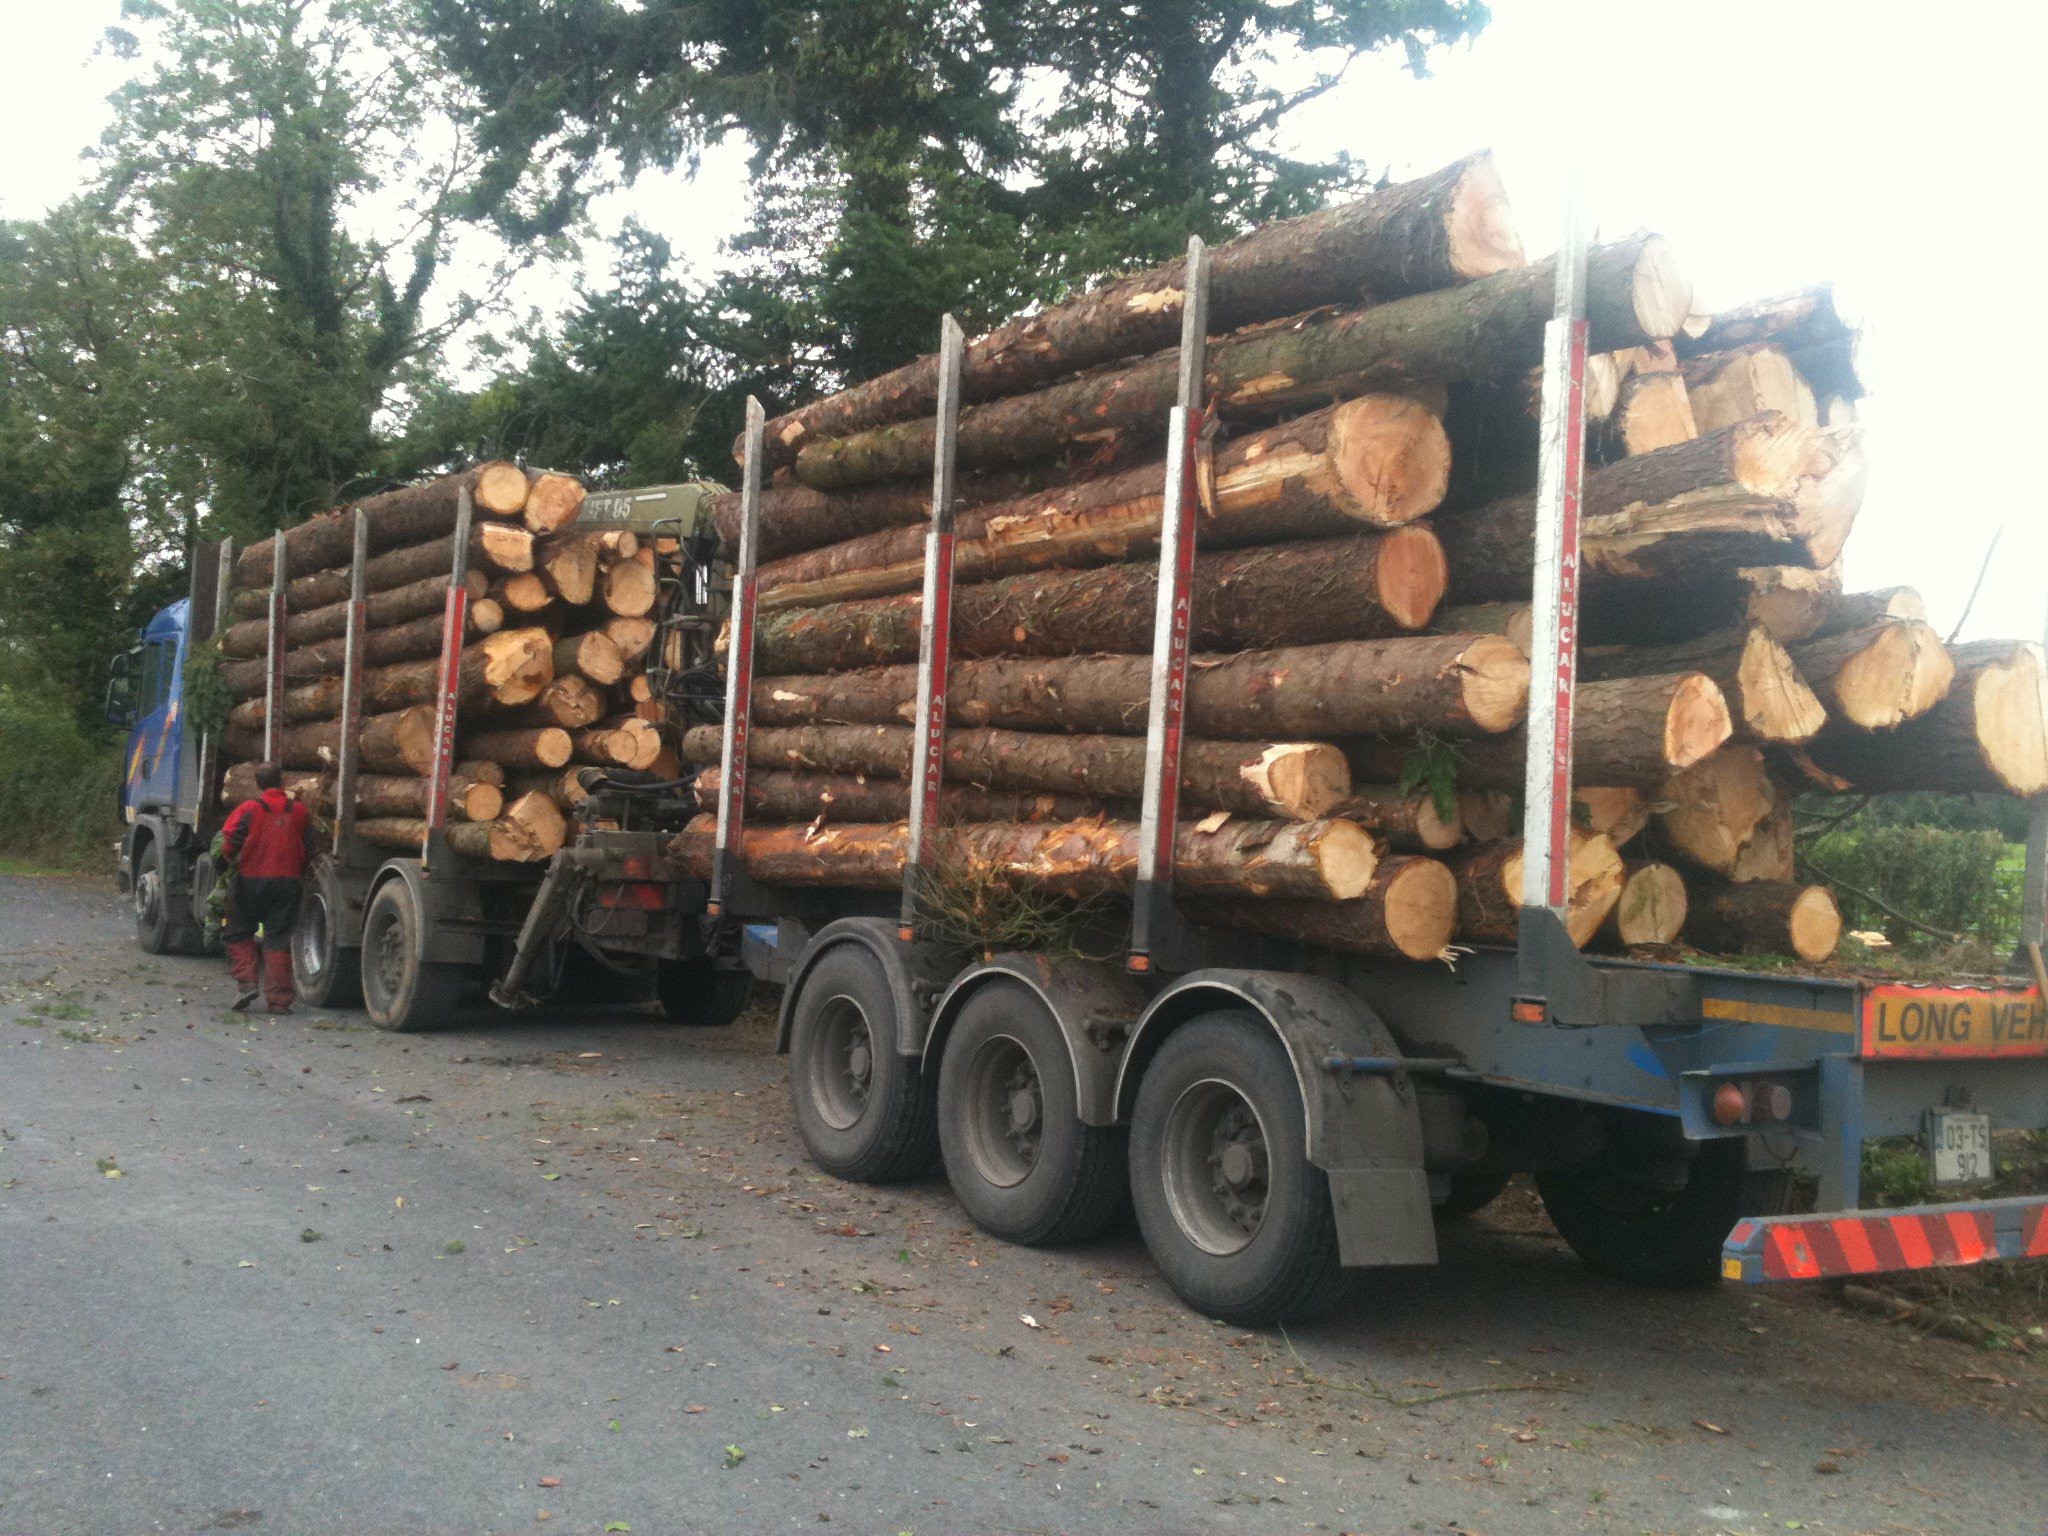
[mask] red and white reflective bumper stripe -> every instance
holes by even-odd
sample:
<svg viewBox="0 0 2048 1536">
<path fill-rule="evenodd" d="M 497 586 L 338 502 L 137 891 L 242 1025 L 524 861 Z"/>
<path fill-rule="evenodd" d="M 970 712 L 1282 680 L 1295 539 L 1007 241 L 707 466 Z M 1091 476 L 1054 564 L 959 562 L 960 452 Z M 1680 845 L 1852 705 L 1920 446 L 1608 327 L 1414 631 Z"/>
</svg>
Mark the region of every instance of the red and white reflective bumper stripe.
<svg viewBox="0 0 2048 1536">
<path fill-rule="evenodd" d="M 1750 1282 L 1804 1280 L 1967 1265 L 1999 1258 L 2048 1258 L 2048 1197 L 2031 1196 L 1835 1216 L 1781 1216 L 1744 1219 L 1735 1226 L 1723 1246 L 1722 1271 L 1725 1278 Z"/>
</svg>

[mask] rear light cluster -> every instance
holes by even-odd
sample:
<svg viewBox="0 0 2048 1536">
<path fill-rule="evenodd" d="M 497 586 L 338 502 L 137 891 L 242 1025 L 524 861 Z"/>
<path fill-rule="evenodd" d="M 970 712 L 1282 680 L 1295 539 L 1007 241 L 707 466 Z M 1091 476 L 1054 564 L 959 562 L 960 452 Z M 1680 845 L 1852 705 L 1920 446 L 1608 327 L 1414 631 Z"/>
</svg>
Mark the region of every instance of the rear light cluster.
<svg viewBox="0 0 2048 1536">
<path fill-rule="evenodd" d="M 1795 1101 L 1791 1088 L 1782 1083 L 1766 1079 L 1739 1081 L 1724 1081 L 1715 1088 L 1711 1103 L 1712 1116 L 1716 1123 L 1724 1126 L 1781 1123 L 1791 1118 Z"/>
</svg>

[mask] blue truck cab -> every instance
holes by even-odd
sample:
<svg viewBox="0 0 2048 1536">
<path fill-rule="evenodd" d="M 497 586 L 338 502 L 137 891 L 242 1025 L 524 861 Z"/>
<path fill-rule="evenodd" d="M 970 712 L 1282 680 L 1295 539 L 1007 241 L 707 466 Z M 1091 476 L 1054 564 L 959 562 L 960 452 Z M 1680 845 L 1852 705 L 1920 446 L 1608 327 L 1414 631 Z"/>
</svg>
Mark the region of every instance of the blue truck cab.
<svg viewBox="0 0 2048 1536">
<path fill-rule="evenodd" d="M 107 695 L 107 719 L 128 730 L 119 800 L 122 830 L 117 871 L 121 889 L 132 897 L 138 944 L 150 954 L 205 952 L 204 906 L 213 882 L 208 850 L 217 827 L 205 809 L 216 797 L 202 792 L 216 755 L 203 734 L 193 730 L 185 709 L 185 670 L 191 648 L 211 637 L 219 617 L 213 602 L 218 580 L 217 545 L 195 551 L 192 592 L 158 611 L 142 629 L 136 645 L 113 661 Z"/>
</svg>

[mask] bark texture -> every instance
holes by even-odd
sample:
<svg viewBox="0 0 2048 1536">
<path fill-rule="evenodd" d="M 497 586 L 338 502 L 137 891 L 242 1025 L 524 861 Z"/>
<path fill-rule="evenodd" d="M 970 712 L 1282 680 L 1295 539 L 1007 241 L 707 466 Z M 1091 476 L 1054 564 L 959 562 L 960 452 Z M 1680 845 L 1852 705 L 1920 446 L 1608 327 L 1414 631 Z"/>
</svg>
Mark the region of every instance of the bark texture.
<svg viewBox="0 0 2048 1536">
<path fill-rule="evenodd" d="M 1697 882 L 1692 890 L 1684 937 L 1688 942 L 1709 952 L 1790 954 L 1814 964 L 1832 956 L 1843 928 L 1836 900 L 1824 887 L 1772 882 L 1725 884 Z"/>
<path fill-rule="evenodd" d="M 453 533 L 424 543 L 393 549 L 365 562 L 365 593 L 376 593 L 438 577 L 445 583 L 453 565 Z M 469 555 L 470 568 L 490 573 L 515 573 L 533 568 L 533 537 L 525 530 L 486 522 L 474 524 Z M 344 603 L 351 594 L 351 568 L 346 560 L 340 568 L 323 570 L 287 582 L 285 592 L 288 615 Z M 229 609 L 235 619 L 267 619 L 270 592 L 267 579 L 259 587 L 236 590 Z"/>
<path fill-rule="evenodd" d="M 487 464 L 459 474 L 377 495 L 315 518 L 242 551 L 234 564 L 234 586 L 267 590 L 272 582 L 274 537 L 284 538 L 287 579 L 329 568 L 348 566 L 353 558 L 354 523 L 359 517 L 368 523 L 372 554 L 447 536 L 455 527 L 458 493 L 465 484 L 475 489 L 507 465 Z"/>
<path fill-rule="evenodd" d="M 1225 902 L 1187 899 L 1178 903 L 1186 916 L 1196 924 L 1255 932 L 1339 951 L 1418 961 L 1436 959 L 1449 946 L 1457 921 L 1457 881 L 1448 868 L 1434 859 L 1412 856 L 1382 857 L 1366 892 L 1353 900 L 1329 902 L 1291 901 Z"/>
<path fill-rule="evenodd" d="M 1955 665 L 1937 634 L 1924 622 L 1883 622 L 1805 642 L 1790 649 L 1794 663 L 1833 716 L 1865 730 L 1885 730 L 1929 711 L 1949 692 Z"/>
<path fill-rule="evenodd" d="M 756 772 L 747 777 L 747 814 L 771 821 L 810 822 L 819 819 L 850 823 L 902 821 L 909 815 L 909 785 L 901 779 L 801 772 Z M 941 821 L 1001 821 L 1024 822 L 1069 821 L 1109 812 L 1114 818 L 1135 818 L 1136 807 L 1098 797 L 988 788 L 971 784 L 948 783 L 943 787 L 940 805 Z M 715 812 L 723 781 L 719 767 L 699 771 L 693 788 L 700 808 Z"/>
<path fill-rule="evenodd" d="M 1514 945 L 1517 941 L 1523 878 L 1522 840 L 1516 838 L 1474 848 L 1451 864 L 1458 885 L 1458 938 L 1464 942 Z M 1625 878 L 1622 860 L 1605 838 L 1576 832 L 1571 840 L 1565 925 L 1572 942 L 1581 949 L 1590 941 L 1620 897 Z"/>
<path fill-rule="evenodd" d="M 1677 645 L 1588 650 L 1580 655 L 1580 676 L 1589 680 L 1693 670 L 1705 673 L 1719 686 L 1728 704 L 1737 733 L 1771 743 L 1798 743 L 1810 740 L 1826 721 L 1826 710 L 1803 679 L 1789 654 L 1759 625 L 1743 630 L 1723 630 Z"/>
</svg>

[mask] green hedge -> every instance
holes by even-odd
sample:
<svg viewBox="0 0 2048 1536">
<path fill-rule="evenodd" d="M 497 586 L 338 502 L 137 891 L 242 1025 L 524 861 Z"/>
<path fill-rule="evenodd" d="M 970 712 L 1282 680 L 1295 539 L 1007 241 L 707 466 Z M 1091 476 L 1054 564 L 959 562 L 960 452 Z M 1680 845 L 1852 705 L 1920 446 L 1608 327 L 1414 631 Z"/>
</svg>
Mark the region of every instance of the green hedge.
<svg viewBox="0 0 2048 1536">
<path fill-rule="evenodd" d="M 1928 825 L 1871 824 L 1859 822 L 1821 837 L 1804 851 L 1811 875 L 1833 886 L 1849 929 L 1882 931 L 1895 945 L 1919 947 L 1940 942 L 1920 933 L 1868 899 L 1862 892 L 1928 925 L 2005 951 L 2017 941 L 2020 908 L 2020 856 L 1999 830 L 1960 830 Z"/>
<path fill-rule="evenodd" d="M 61 868 L 98 870 L 112 868 L 112 847 L 120 834 L 116 797 L 122 778 L 121 746 L 113 733 L 82 730 L 72 709 L 0 684 L 0 855 Z"/>
</svg>

